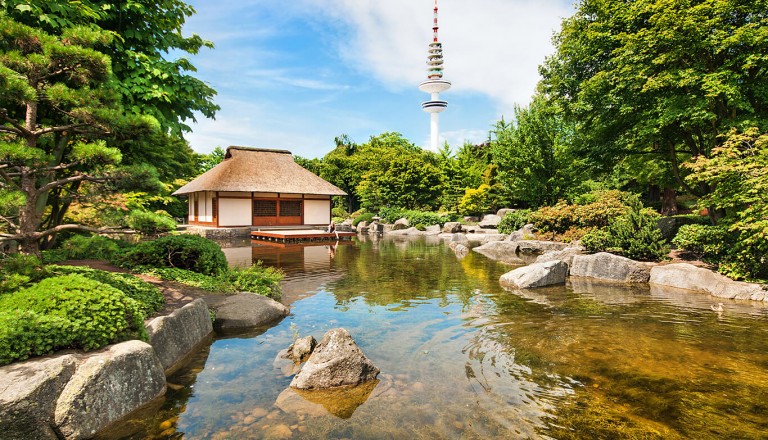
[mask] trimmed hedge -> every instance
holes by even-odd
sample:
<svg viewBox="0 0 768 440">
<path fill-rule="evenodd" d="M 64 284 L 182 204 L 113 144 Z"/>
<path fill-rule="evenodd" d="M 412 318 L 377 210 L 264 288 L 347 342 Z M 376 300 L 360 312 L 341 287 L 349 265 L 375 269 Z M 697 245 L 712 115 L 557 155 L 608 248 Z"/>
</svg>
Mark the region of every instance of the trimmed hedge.
<svg viewBox="0 0 768 440">
<path fill-rule="evenodd" d="M 171 216 L 167 214 L 151 212 L 137 209 L 130 212 L 127 218 L 127 222 L 128 226 L 143 235 L 155 235 L 175 230 L 177 225 Z"/>
<path fill-rule="evenodd" d="M 140 304 L 113 287 L 87 278 L 79 273 L 65 276 L 48 278 L 31 287 L 9 294 L 0 296 L 0 365 L 66 348 L 95 349 L 112 343 L 135 338 L 148 339 L 143 324 L 144 316 Z"/>
<path fill-rule="evenodd" d="M 164 297 L 158 288 L 130 274 L 110 272 L 83 267 L 75 266 L 49 266 L 48 269 L 53 275 L 62 275 L 79 274 L 89 279 L 109 285 L 119 290 L 129 297 L 139 302 L 143 313 L 147 316 L 150 316 L 162 308 L 165 303 Z"/>
<path fill-rule="evenodd" d="M 226 271 L 228 267 L 227 260 L 219 245 L 212 241 L 203 237 L 194 235 L 177 235 L 161 237 L 155 240 L 140 243 L 126 252 L 121 260 L 121 264 L 130 268 L 152 267 L 157 268 L 169 267 L 183 269 L 207 275 L 217 275 Z"/>
<path fill-rule="evenodd" d="M 506 213 L 502 218 L 498 226 L 498 231 L 503 234 L 509 234 L 520 229 L 528 223 L 528 218 L 531 211 L 528 209 L 518 209 Z"/>
<path fill-rule="evenodd" d="M 129 246 L 129 244 L 121 241 L 102 236 L 96 235 L 87 236 L 83 235 L 74 235 L 62 243 L 61 247 L 66 253 L 66 258 L 71 259 L 93 259 L 113 261 L 122 253 L 123 249 Z"/>
</svg>

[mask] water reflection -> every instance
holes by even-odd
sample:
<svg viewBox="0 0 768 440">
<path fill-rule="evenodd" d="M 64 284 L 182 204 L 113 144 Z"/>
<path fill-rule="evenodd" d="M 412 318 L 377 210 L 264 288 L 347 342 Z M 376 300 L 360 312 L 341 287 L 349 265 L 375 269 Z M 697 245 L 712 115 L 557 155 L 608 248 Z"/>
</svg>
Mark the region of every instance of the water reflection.
<svg viewBox="0 0 768 440">
<path fill-rule="evenodd" d="M 663 289 L 572 280 L 567 286 L 505 291 L 499 287 L 498 277 L 510 268 L 473 253 L 459 261 L 446 246 L 417 239 L 382 239 L 337 247 L 332 259 L 323 246 L 280 251 L 252 250 L 252 255 L 285 267 L 288 285 L 298 286 L 292 301 L 292 316 L 257 337 L 215 340 L 203 368 L 198 362 L 179 374 L 193 374 L 195 382 L 176 380 L 183 388 L 170 394 L 161 416 L 146 418 L 146 437 L 173 438 L 183 432 L 184 439 L 213 438 L 648 438 L 764 438 L 768 423 L 765 400 L 768 391 L 768 327 L 764 306 L 728 301 L 721 316 L 709 310 L 712 297 Z M 291 378 L 272 362 L 278 351 L 290 345 L 296 335 L 321 337 L 329 328 L 345 326 L 365 353 L 381 369 L 380 382 L 356 396 L 304 397 L 286 390 Z M 172 429 L 161 423 L 172 419 Z"/>
</svg>

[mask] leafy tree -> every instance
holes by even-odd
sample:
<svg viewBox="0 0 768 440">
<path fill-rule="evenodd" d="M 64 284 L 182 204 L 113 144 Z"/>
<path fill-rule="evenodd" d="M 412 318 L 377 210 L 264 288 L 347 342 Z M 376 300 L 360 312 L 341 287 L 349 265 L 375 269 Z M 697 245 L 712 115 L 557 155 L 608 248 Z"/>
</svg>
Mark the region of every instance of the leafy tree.
<svg viewBox="0 0 768 440">
<path fill-rule="evenodd" d="M 693 184 L 703 183 L 713 188 L 711 193 L 699 200 L 699 206 L 724 210 L 726 215 L 718 223 L 727 229 L 733 242 L 721 264 L 720 270 L 730 276 L 736 278 L 768 279 L 768 197 L 768 132 L 761 133 L 758 128 L 754 127 L 742 132 L 734 130 L 729 133 L 723 144 L 715 149 L 710 157 L 699 156 L 685 166 L 693 172 L 687 179 Z"/>
<path fill-rule="evenodd" d="M 204 154 L 199 154 L 197 161 L 197 175 L 201 174 L 211 169 L 223 161 L 225 156 L 225 152 L 220 146 L 216 146 L 210 153 Z"/>
<path fill-rule="evenodd" d="M 710 157 L 719 135 L 727 133 L 731 128 L 765 124 L 768 119 L 768 70 L 764 68 L 768 60 L 768 0 L 632 0 L 580 1 L 576 14 L 564 21 L 560 32 L 554 39 L 558 51 L 542 67 L 544 93 L 551 95 L 562 105 L 569 120 L 575 122 L 577 154 L 582 155 L 599 171 L 608 172 L 626 156 L 635 156 L 666 162 L 677 184 L 693 195 L 704 196 L 713 190 L 706 181 L 687 182 L 679 164 L 692 156 Z"/>
<path fill-rule="evenodd" d="M 513 204 L 537 208 L 542 205 L 554 203 L 565 195 L 574 179 L 571 173 L 573 163 L 568 146 L 571 132 L 569 125 L 565 123 L 557 106 L 548 100 L 538 93 L 528 107 L 516 107 L 514 123 L 506 123 L 503 119 L 497 123 L 493 131 L 495 138 L 490 144 L 494 162 L 499 166 L 498 180 L 502 183 L 501 196 Z"/>
<path fill-rule="evenodd" d="M 0 96 L 0 169 L 2 180 L 0 196 L 5 202 L 0 217 L 9 231 L 0 241 L 18 240 L 24 252 L 37 252 L 39 241 L 65 229 L 83 229 L 78 225 L 59 225 L 40 231 L 48 200 L 52 192 L 75 192 L 83 182 L 104 182 L 118 176 L 109 166 L 120 162 L 121 154 L 117 149 L 108 147 L 103 139 L 114 129 L 149 131 L 153 128 L 151 118 L 125 118 L 109 85 L 111 77 L 109 58 L 92 47 L 109 41 L 110 35 L 93 28 L 73 27 L 57 37 L 15 22 L 0 12 L 0 83 L 7 92 Z"/>
<path fill-rule="evenodd" d="M 194 34 L 188 37 L 182 35 L 181 30 L 187 18 L 195 13 L 194 8 L 180 0 L 108 0 L 104 1 L 84 0 L 75 1 L 61 0 L 0 0 L 0 6 L 16 21 L 58 36 L 75 26 L 97 27 L 113 35 L 111 40 L 103 42 L 96 48 L 112 59 L 112 70 L 117 80 L 115 87 L 127 111 L 136 115 L 151 115 L 159 122 L 163 132 L 170 132 L 177 136 L 191 130 L 186 121 L 195 121 L 195 111 L 206 117 L 213 117 L 219 107 L 212 102 L 215 92 L 209 85 L 191 75 L 196 69 L 187 58 L 169 59 L 169 54 L 185 53 L 196 54 L 203 48 L 212 48 L 213 44 Z"/>
<path fill-rule="evenodd" d="M 363 206 L 370 209 L 374 209 L 386 206 L 409 209 L 434 209 L 439 199 L 442 176 L 439 169 L 431 163 L 421 154 L 407 155 L 399 154 L 395 152 L 379 167 L 370 171 L 363 176 L 363 180 L 357 187 Z"/>
<path fill-rule="evenodd" d="M 346 202 L 346 208 L 348 212 L 353 212 L 360 208 L 360 201 L 356 189 L 362 179 L 362 172 L 358 166 L 358 159 L 356 154 L 358 147 L 345 133 L 340 136 L 335 138 L 336 148 L 330 152 L 324 157 L 320 166 L 319 176 L 332 183 L 347 193 Z"/>
</svg>

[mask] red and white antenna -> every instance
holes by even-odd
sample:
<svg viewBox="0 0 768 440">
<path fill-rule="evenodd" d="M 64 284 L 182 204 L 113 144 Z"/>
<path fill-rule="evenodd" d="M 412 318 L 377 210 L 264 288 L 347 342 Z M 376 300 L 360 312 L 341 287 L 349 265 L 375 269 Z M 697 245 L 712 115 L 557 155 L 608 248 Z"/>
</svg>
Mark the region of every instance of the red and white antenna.
<svg viewBox="0 0 768 440">
<path fill-rule="evenodd" d="M 422 103 L 423 110 L 431 114 L 431 147 L 435 152 L 438 148 L 439 130 L 439 123 L 438 114 L 447 108 L 447 101 L 440 100 L 439 93 L 447 90 L 452 86 L 449 81 L 442 79 L 443 75 L 443 58 L 442 45 L 438 39 L 438 7 L 437 0 L 435 0 L 434 5 L 433 34 L 433 41 L 429 44 L 427 64 L 428 79 L 419 85 L 419 89 L 424 92 L 431 94 L 431 100 Z"/>
</svg>

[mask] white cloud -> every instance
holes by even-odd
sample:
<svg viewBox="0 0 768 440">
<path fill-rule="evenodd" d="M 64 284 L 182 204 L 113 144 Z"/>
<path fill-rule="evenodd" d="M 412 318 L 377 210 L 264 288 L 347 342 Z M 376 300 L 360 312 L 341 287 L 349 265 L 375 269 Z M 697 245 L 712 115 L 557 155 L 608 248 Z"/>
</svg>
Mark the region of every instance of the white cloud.
<svg viewBox="0 0 768 440">
<path fill-rule="evenodd" d="M 440 39 L 444 46 L 445 64 L 445 78 L 453 82 L 452 92 L 478 92 L 491 97 L 497 105 L 499 114 L 510 114 L 515 103 L 527 104 L 539 79 L 538 67 L 552 50 L 551 39 L 561 20 L 574 12 L 568 0 L 555 0 L 441 0 L 440 5 Z M 349 26 L 349 35 L 343 35 L 337 44 L 344 59 L 360 71 L 369 73 L 393 88 L 413 87 L 426 78 L 426 50 L 431 38 L 431 0 L 395 0 L 379 1 L 367 0 L 305 0 L 316 13 L 325 14 Z"/>
</svg>

